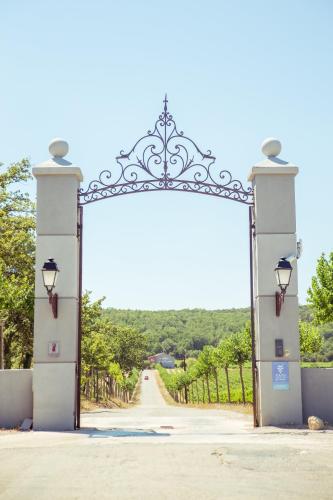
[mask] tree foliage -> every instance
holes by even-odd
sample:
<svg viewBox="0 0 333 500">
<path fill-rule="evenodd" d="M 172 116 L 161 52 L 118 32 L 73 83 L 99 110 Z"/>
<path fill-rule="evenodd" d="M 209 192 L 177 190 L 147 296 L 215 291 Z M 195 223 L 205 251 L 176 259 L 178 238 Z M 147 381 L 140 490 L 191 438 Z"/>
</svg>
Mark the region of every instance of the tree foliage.
<svg viewBox="0 0 333 500">
<path fill-rule="evenodd" d="M 311 286 L 308 291 L 308 302 L 313 312 L 314 319 L 316 323 L 321 324 L 333 321 L 333 252 L 331 252 L 327 258 L 323 252 L 317 263 L 316 274 L 312 279 Z"/>
<path fill-rule="evenodd" d="M 185 351 L 187 356 L 197 358 L 205 345 L 219 346 L 221 342 L 227 339 L 244 328 L 248 325 L 249 315 L 249 309 L 234 309 L 209 311 L 203 309 L 159 311 L 124 310 L 112 309 L 107 309 L 103 312 L 114 323 L 132 327 L 146 335 L 147 339 L 147 355 L 153 354 L 164 351 L 174 356 L 178 359 L 182 359 Z M 333 321 L 319 325 L 319 332 L 323 340 L 322 346 L 319 352 L 305 356 L 308 361 L 333 361 Z M 313 314 L 309 305 L 301 305 L 299 309 L 301 321 L 308 322 L 313 322 Z M 225 355 L 228 359 L 229 350 L 225 349 Z M 201 346 L 199 350 L 193 347 Z"/>
<path fill-rule="evenodd" d="M 231 336 L 229 341 L 230 343 L 230 355 L 232 362 L 240 366 L 244 365 L 245 362 L 251 360 L 251 339 L 250 332 L 249 328 L 244 328 L 242 332 L 239 332 Z"/>
<path fill-rule="evenodd" d="M 147 350 L 149 354 L 155 354 L 162 351 L 169 353 L 180 359 L 186 350 L 187 355 L 197 357 L 205 345 L 217 346 L 221 340 L 230 334 L 241 330 L 249 319 L 250 313 L 249 308 L 210 311 L 201 309 L 192 309 L 161 311 L 123 310 L 110 308 L 105 310 L 105 315 L 115 324 L 120 324 L 131 327 L 140 332 L 145 334 L 147 338 Z"/>
<path fill-rule="evenodd" d="M 113 324 L 107 316 L 103 312 L 102 305 L 104 298 L 91 302 L 89 292 L 86 292 L 82 299 L 82 366 L 85 371 L 95 368 L 102 368 L 108 370 L 118 378 L 120 373 L 125 376 L 129 376 L 134 368 L 141 368 L 146 354 L 146 337 L 141 333 L 132 328 L 121 325 L 120 326 Z"/>
<path fill-rule="evenodd" d="M 307 357 L 319 353 L 321 349 L 323 344 L 323 340 L 319 330 L 317 326 L 312 323 L 299 321 L 300 345 L 301 358 Z"/>
<path fill-rule="evenodd" d="M 18 367 L 29 368 L 31 364 L 33 347 L 33 315 L 34 293 L 35 232 L 34 206 L 28 194 L 22 192 L 21 188 L 31 177 L 29 160 L 24 160 L 11 165 L 5 170 L 0 172 L 0 236 L 1 240 L 0 253 L 0 317 L 5 320 L 4 348 L 5 354 L 5 368 Z"/>
<path fill-rule="evenodd" d="M 110 347 L 114 357 L 114 361 L 118 363 L 124 372 L 128 373 L 131 372 L 134 367 L 138 368 L 142 368 L 144 359 L 146 356 L 146 351 L 147 343 L 145 335 L 137 331 L 133 328 L 117 325 L 113 325 L 108 332 L 108 336 Z"/>
<path fill-rule="evenodd" d="M 231 396 L 229 376 L 229 367 L 233 365 L 237 365 L 239 369 L 239 378 L 241 389 L 241 402 L 246 403 L 246 391 L 243 374 L 243 368 L 245 363 L 251 359 L 251 337 L 248 323 L 242 330 L 223 339 L 217 347 L 209 346 L 204 346 L 197 359 L 191 362 L 186 372 L 180 370 L 168 371 L 158 366 L 159 371 L 167 388 L 177 401 L 183 400 L 181 395 L 184 391 L 184 401 L 187 401 L 187 396 L 191 388 L 200 381 L 202 388 L 203 402 L 212 402 L 212 390 L 211 379 L 215 380 L 216 401 L 220 402 L 219 384 L 218 377 L 218 370 L 223 369 L 225 372 L 227 388 L 228 401 L 231 402 Z"/>
</svg>

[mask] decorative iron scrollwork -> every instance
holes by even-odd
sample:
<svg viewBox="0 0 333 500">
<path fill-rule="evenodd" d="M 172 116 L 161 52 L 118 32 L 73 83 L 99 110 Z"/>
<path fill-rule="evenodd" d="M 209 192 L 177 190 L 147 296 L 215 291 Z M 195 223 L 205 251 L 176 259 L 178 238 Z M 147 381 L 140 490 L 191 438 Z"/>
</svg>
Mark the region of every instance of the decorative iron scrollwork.
<svg viewBox="0 0 333 500">
<path fill-rule="evenodd" d="M 113 170 L 104 170 L 100 173 L 99 178 L 90 182 L 88 188 L 79 190 L 79 204 L 84 205 L 106 198 L 139 192 L 164 190 L 183 191 L 226 198 L 249 205 L 253 205 L 253 191 L 250 187 L 245 189 L 240 181 L 232 178 L 231 174 L 228 170 L 216 171 L 215 158 L 209 150 L 204 154 L 191 139 L 185 136 L 182 131 L 178 132 L 176 124 L 167 107 L 167 95 L 164 100 L 164 109 L 155 124 L 154 129 L 139 139 L 129 153 L 120 150 L 120 155 L 116 159 L 117 164 Z"/>
</svg>

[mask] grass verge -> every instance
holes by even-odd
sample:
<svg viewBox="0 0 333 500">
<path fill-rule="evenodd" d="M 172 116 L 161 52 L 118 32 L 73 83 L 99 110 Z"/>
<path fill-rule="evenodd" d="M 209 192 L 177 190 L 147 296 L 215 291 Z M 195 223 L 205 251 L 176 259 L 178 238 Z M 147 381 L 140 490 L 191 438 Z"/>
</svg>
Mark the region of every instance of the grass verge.
<svg viewBox="0 0 333 500">
<path fill-rule="evenodd" d="M 85 412 L 94 411 L 101 409 L 127 408 L 133 405 L 129 403 L 124 403 L 124 402 L 120 400 L 115 398 L 111 400 L 97 402 L 89 400 L 83 395 L 81 395 L 81 411 Z"/>
</svg>

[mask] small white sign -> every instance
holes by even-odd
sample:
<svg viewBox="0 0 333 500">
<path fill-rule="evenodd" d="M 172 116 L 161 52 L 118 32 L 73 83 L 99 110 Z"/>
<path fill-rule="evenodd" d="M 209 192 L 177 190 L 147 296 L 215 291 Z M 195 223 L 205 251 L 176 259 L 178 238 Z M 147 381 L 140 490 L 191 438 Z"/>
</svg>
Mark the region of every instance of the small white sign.
<svg viewBox="0 0 333 500">
<path fill-rule="evenodd" d="M 59 356 L 60 352 L 60 342 L 58 341 L 50 341 L 52 342 L 48 342 L 48 355 L 51 356 Z"/>
</svg>

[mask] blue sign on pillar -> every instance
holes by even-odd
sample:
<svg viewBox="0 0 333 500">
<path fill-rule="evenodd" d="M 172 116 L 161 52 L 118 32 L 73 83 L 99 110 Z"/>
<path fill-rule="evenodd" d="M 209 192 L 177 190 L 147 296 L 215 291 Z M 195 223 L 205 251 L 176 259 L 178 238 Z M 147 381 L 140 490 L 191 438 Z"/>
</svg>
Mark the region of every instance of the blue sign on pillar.
<svg viewBox="0 0 333 500">
<path fill-rule="evenodd" d="M 272 376 L 273 390 L 289 390 L 289 367 L 288 362 L 272 362 Z"/>
</svg>

